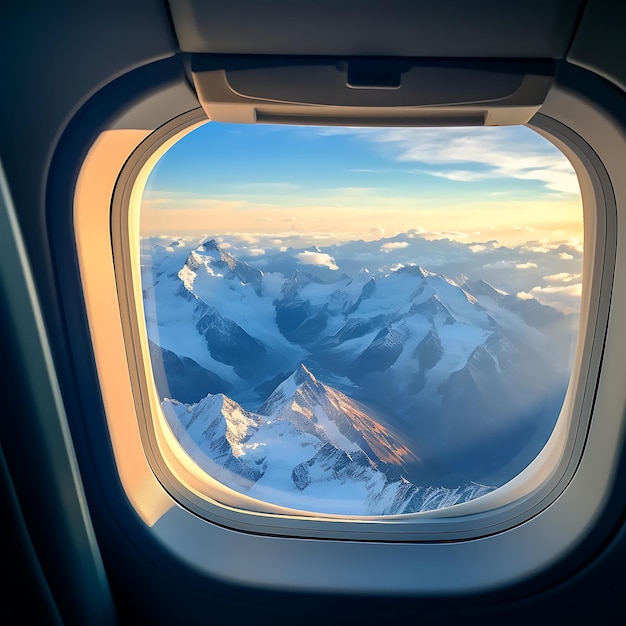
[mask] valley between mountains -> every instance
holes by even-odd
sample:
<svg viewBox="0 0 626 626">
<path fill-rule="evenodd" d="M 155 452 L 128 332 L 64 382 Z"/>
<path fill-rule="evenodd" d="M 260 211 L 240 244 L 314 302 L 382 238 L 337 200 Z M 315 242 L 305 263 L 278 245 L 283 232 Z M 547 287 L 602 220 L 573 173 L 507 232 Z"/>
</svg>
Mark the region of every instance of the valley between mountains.
<svg viewBox="0 0 626 626">
<path fill-rule="evenodd" d="M 505 483 L 522 470 L 544 445 L 558 416 L 567 385 L 574 319 L 531 298 L 521 299 L 476 278 L 448 277 L 408 263 L 384 272 L 362 266 L 356 273 L 318 272 L 311 265 L 286 271 L 292 249 L 274 255 L 274 265 L 260 269 L 234 255 L 210 238 L 192 246 L 182 240 L 142 249 L 144 304 L 153 370 L 165 417 L 187 453 L 210 475 L 239 492 L 277 504 L 309 511 L 353 515 L 389 515 L 437 509 L 476 498 Z M 309 254 L 324 254 L 320 249 L 310 248 Z"/>
</svg>

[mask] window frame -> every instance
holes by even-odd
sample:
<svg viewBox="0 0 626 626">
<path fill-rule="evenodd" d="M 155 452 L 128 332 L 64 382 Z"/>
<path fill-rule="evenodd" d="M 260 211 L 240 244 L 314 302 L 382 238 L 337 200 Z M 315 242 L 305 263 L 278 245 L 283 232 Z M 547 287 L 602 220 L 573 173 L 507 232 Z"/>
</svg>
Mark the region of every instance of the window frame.
<svg viewBox="0 0 626 626">
<path fill-rule="evenodd" d="M 172 497 L 200 516 L 232 528 L 285 536 L 342 537 L 380 541 L 444 541 L 482 537 L 506 530 L 531 518 L 557 498 L 570 480 L 584 445 L 592 401 L 586 380 L 597 378 L 599 359 L 586 331 L 586 345 L 577 351 L 573 364 L 572 379 L 555 431 L 545 448 L 527 469 L 506 485 L 479 499 L 444 509 L 413 514 L 364 517 L 309 513 L 275 506 L 235 492 L 219 483 L 187 459 L 163 418 L 152 375 L 144 320 L 139 261 L 139 210 L 144 185 L 153 166 L 171 145 L 203 123 L 210 123 L 201 111 L 176 118 L 151 134 L 131 156 L 121 172 L 113 200 L 113 253 L 122 263 L 116 263 L 117 281 L 122 308 L 132 312 L 125 320 L 126 343 L 131 371 L 142 438 L 149 462 L 158 478 Z M 603 172 L 601 164 L 594 161 L 589 147 L 561 124 L 539 115 L 534 124 L 546 139 L 559 142 L 562 149 L 569 149 L 570 159 L 578 160 L 577 173 L 598 178 L 590 183 L 595 190 L 594 214 L 604 223 L 610 210 L 600 204 L 604 198 L 597 192 Z M 600 289 L 592 293 L 587 289 L 582 298 L 581 327 L 607 324 L 592 313 L 599 310 L 598 294 L 607 290 Z M 611 254 L 611 246 L 598 238 L 607 228 L 595 228 L 588 218 L 584 246 L 604 257 Z M 583 283 L 597 285 L 587 252 Z M 606 259 L 595 258 L 593 266 L 603 265 Z"/>
<path fill-rule="evenodd" d="M 276 526 L 271 515 L 249 512 L 239 525 L 232 522 L 239 512 L 222 505 L 223 516 L 206 517 L 206 508 L 197 509 L 196 493 L 180 495 L 178 479 L 161 473 L 151 464 L 145 480 L 151 480 L 150 493 L 122 481 L 127 495 L 154 537 L 183 563 L 205 575 L 246 584 L 286 589 L 389 594 L 435 594 L 453 595 L 493 590 L 528 580 L 571 555 L 593 529 L 610 496 L 619 461 L 623 421 L 597 411 L 595 403 L 605 377 L 614 393 L 616 382 L 601 366 L 610 319 L 613 275 L 617 270 L 615 259 L 617 238 L 615 198 L 610 178 L 597 154 L 574 131 L 548 117 L 536 119 L 552 137 L 562 131 L 569 135 L 558 139 L 573 152 L 576 172 L 588 172 L 582 183 L 585 212 L 600 216 L 585 223 L 598 236 L 592 257 L 586 254 L 586 271 L 594 272 L 588 296 L 598 307 L 589 307 L 584 341 L 579 343 L 579 355 L 586 371 L 579 374 L 579 407 L 585 419 L 568 431 L 577 446 L 570 446 L 567 461 L 569 475 L 561 473 L 553 486 L 518 518 L 511 516 L 511 505 L 474 514 L 485 533 L 458 531 L 458 520 L 436 511 L 436 519 L 426 519 L 420 535 L 397 524 L 391 533 L 387 521 L 377 522 L 381 532 L 371 533 L 367 527 L 371 520 L 338 521 L 324 520 L 325 532 L 317 533 L 310 529 L 310 520 L 287 519 L 292 529 Z M 136 418 L 138 407 L 126 403 L 125 416 L 107 414 L 116 459 L 155 454 L 145 433 L 129 443 L 114 434 L 117 420 L 133 420 L 145 432 L 146 422 Z M 622 127 L 605 110 L 564 89 L 550 106 L 559 112 L 559 99 L 572 99 L 579 110 L 571 126 L 588 114 L 591 119 L 585 126 L 600 122 L 605 133 Z M 129 333 L 127 284 L 118 253 L 110 250 L 117 274 L 117 293 L 107 295 L 119 300 L 120 330 Z M 142 374 L 137 359 L 135 339 L 125 346 L 132 383 Z M 161 512 L 145 513 L 145 500 L 158 493 L 161 500 Z M 113 214 L 121 208 L 116 202 L 128 188 L 122 172 L 117 180 Z M 299 565 L 304 562 L 333 562 L 332 572 L 316 566 L 304 573 Z M 270 572 L 262 558 L 257 564 L 246 557 L 252 552 L 269 554 L 273 564 Z M 128 159 L 127 167 L 146 155 L 147 142 Z M 107 405 L 106 372 L 98 367 L 104 399 Z M 595 541 L 578 552 L 575 560 L 582 563 Z M 593 477 L 597 491 L 589 494 L 580 493 Z M 112 246 L 119 246 L 117 227 L 112 223 Z M 79 215 L 85 211 L 76 206 L 74 227 L 79 230 Z M 586 457 L 601 461 L 591 471 Z M 605 458 L 598 456 L 598 444 L 606 446 Z M 495 516 L 502 514 L 506 521 L 498 528 Z M 588 446 L 596 448 L 593 457 L 585 454 Z M 529 504 L 528 498 L 512 504 Z M 99 330 L 91 325 L 92 337 Z M 621 298 L 616 309 L 625 307 Z M 83 272 L 84 284 L 90 278 Z"/>
</svg>

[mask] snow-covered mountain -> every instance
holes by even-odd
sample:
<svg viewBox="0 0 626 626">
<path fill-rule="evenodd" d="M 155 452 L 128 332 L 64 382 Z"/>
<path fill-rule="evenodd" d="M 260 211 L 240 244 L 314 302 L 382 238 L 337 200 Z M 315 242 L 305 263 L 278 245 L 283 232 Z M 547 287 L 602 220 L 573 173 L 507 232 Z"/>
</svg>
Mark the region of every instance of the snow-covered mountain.
<svg viewBox="0 0 626 626">
<path fill-rule="evenodd" d="M 417 486 L 404 477 L 405 468 L 420 462 L 398 435 L 372 418 L 365 409 L 340 392 L 319 382 L 304 366 L 300 366 L 290 377 L 280 384 L 256 413 L 249 412 L 223 394 L 209 395 L 194 405 L 185 405 L 174 400 L 164 399 L 162 406 L 167 419 L 182 445 L 194 460 L 210 474 L 233 489 L 275 504 L 317 512 L 362 515 L 381 515 L 418 512 L 447 506 L 488 493 L 493 488 L 474 483 L 451 487 Z"/>
<path fill-rule="evenodd" d="M 419 472 L 414 462 L 410 479 L 424 485 L 431 480 L 450 488 L 473 481 L 501 484 L 519 472 L 537 453 L 553 428 L 567 385 L 571 320 L 556 310 L 503 292 L 483 281 L 437 275 L 421 267 L 406 265 L 381 275 L 367 269 L 329 281 L 299 269 L 286 276 L 266 266 L 265 272 L 237 259 L 211 239 L 191 249 L 178 245 L 151 249 L 144 265 L 144 303 L 156 381 L 161 397 L 200 407 L 209 393 L 236 403 L 255 424 L 262 416 L 282 414 L 280 422 L 292 424 L 305 434 L 336 447 L 337 442 L 320 433 L 333 428 L 351 440 L 374 464 L 388 463 L 391 446 L 385 447 L 375 428 L 401 433 L 402 449 L 421 460 Z M 280 397 L 293 399 L 290 385 L 298 388 L 296 405 L 306 397 L 317 398 L 316 405 L 344 410 L 323 426 L 311 419 L 296 421 L 305 413 L 285 406 L 279 412 Z M 293 372 L 315 371 L 316 380 L 295 384 Z M 337 393 L 356 406 L 367 404 L 369 413 L 350 409 Z M 313 454 L 289 468 L 313 460 Z"/>
</svg>

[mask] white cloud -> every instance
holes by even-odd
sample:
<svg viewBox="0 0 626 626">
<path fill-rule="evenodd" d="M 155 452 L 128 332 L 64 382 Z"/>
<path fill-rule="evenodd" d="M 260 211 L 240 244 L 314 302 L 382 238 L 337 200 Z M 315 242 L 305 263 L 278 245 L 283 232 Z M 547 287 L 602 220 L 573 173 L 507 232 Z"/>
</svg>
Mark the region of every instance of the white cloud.
<svg viewBox="0 0 626 626">
<path fill-rule="evenodd" d="M 578 240 L 577 238 L 570 238 L 568 242 L 568 245 L 582 253 L 584 250 L 583 242 Z"/>
<path fill-rule="evenodd" d="M 475 244 L 469 246 L 469 249 L 474 253 L 485 252 L 483 251 L 487 250 L 487 246 L 486 246 L 482 244 Z"/>
<path fill-rule="evenodd" d="M 307 265 L 316 265 L 325 266 L 332 270 L 338 270 L 339 268 L 336 264 L 334 258 L 325 253 L 309 251 L 303 251 L 295 256 L 299 263 Z"/>
<path fill-rule="evenodd" d="M 382 245 L 380 249 L 382 251 L 388 252 L 392 250 L 405 248 L 409 246 L 408 242 L 403 241 L 405 242 L 388 242 Z"/>
<path fill-rule="evenodd" d="M 510 269 L 515 267 L 516 263 L 514 261 L 500 260 L 492 263 L 484 264 L 482 267 L 483 270 L 493 270 Z"/>
<path fill-rule="evenodd" d="M 248 254 L 252 256 L 260 256 L 265 255 L 265 250 L 261 248 L 252 248 L 248 250 Z"/>
<path fill-rule="evenodd" d="M 517 268 L 515 269 L 533 269 L 538 267 L 537 264 L 530 262 L 526 262 L 528 263 L 517 263 L 515 267 Z"/>
<path fill-rule="evenodd" d="M 390 272 L 394 272 L 405 267 L 406 266 L 402 263 L 397 263 L 389 267 Z"/>
<path fill-rule="evenodd" d="M 578 283 L 565 285 L 541 287 L 539 286 L 531 288 L 531 293 L 542 303 L 558 309 L 565 313 L 570 313 L 580 311 L 580 299 L 582 292 L 582 284 Z"/>
<path fill-rule="evenodd" d="M 570 254 L 565 252 L 562 252 L 558 255 L 560 259 L 565 260 L 573 260 L 574 256 Z"/>
<path fill-rule="evenodd" d="M 462 170 L 440 171 L 435 171 L 423 170 L 423 172 L 433 176 L 440 177 L 455 181 L 466 182 L 480 181 L 497 177 L 495 173 Z"/>
<path fill-rule="evenodd" d="M 539 253 L 543 254 L 547 253 L 551 251 L 551 248 L 544 245 L 545 246 L 526 246 L 522 247 L 522 250 L 535 253 Z"/>
<path fill-rule="evenodd" d="M 456 231 L 422 231 L 419 237 L 429 240 L 450 240 L 459 242 L 460 241 L 469 239 L 470 235 L 466 232 Z"/>
<path fill-rule="evenodd" d="M 442 235 L 448 237 L 449 237 L 455 240 L 462 239 L 468 239 L 469 237 L 468 233 L 460 231 L 440 231 L 437 235 Z"/>
<path fill-rule="evenodd" d="M 234 235 L 240 239 L 240 240 L 245 242 L 249 244 L 256 244 L 260 241 L 257 237 L 247 233 L 235 233 Z"/>
<path fill-rule="evenodd" d="M 564 272 L 555 274 L 542 277 L 547 281 L 550 282 L 569 282 L 580 279 L 581 274 L 572 274 Z"/>
<path fill-rule="evenodd" d="M 458 169 L 427 171 L 431 175 L 462 181 L 472 181 L 495 177 L 538 181 L 549 191 L 578 195 L 580 191 L 577 178 L 571 165 L 563 155 L 546 141 L 539 138 L 530 131 L 526 134 L 518 128 L 483 127 L 479 128 L 401 128 L 389 129 L 345 128 L 325 129 L 323 134 L 352 134 L 374 142 L 390 145 L 396 150 L 396 160 L 431 165 L 473 164 L 472 169 Z"/>
<path fill-rule="evenodd" d="M 534 299 L 534 296 L 530 293 L 523 291 L 521 291 L 516 294 L 517 299 L 518 298 L 524 300 Z"/>
<path fill-rule="evenodd" d="M 563 294 L 579 296 L 582 294 L 582 286 L 581 282 L 576 284 L 563 286 L 552 286 L 542 287 L 538 286 L 531 289 L 531 292 L 535 294 Z"/>
</svg>

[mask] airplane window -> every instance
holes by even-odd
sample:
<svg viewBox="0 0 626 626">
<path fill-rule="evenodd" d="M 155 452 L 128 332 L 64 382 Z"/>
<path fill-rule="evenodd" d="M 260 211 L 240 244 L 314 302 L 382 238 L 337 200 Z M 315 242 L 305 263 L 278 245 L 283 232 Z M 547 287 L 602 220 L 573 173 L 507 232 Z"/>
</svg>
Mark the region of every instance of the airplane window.
<svg viewBox="0 0 626 626">
<path fill-rule="evenodd" d="M 154 166 L 143 191 L 140 215 L 140 260 L 147 343 L 162 416 L 185 455 L 212 480 L 254 500 L 310 513 L 352 516 L 386 516 L 442 509 L 483 496 L 512 480 L 540 453 L 556 425 L 569 383 L 579 323 L 583 250 L 583 214 L 578 180 L 570 163 L 553 145 L 527 127 L 435 128 L 359 128 L 205 123 L 173 144 Z"/>
</svg>

